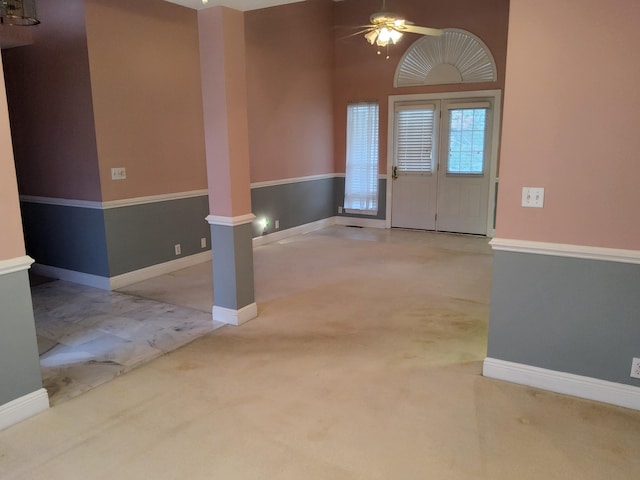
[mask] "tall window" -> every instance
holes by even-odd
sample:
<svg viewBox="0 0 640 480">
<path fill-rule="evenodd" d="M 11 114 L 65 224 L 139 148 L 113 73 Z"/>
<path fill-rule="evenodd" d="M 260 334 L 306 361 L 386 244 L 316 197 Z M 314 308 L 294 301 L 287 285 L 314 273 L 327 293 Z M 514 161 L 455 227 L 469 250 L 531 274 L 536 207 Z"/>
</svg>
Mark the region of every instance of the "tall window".
<svg viewBox="0 0 640 480">
<path fill-rule="evenodd" d="M 347 212 L 373 215 L 377 214 L 378 202 L 378 103 L 356 103 L 348 105 L 347 118 L 347 141 L 345 187 L 345 195 L 344 206 Z"/>
</svg>

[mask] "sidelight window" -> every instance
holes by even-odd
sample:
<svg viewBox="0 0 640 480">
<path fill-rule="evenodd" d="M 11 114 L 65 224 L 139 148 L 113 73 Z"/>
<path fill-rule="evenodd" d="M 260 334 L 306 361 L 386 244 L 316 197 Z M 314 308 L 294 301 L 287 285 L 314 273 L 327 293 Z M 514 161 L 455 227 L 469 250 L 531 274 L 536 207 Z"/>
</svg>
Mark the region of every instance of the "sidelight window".
<svg viewBox="0 0 640 480">
<path fill-rule="evenodd" d="M 348 213 L 356 213 L 373 215 L 377 214 L 378 206 L 378 142 L 379 116 L 377 103 L 356 103 L 348 105 L 347 116 L 347 140 L 344 207 Z"/>
</svg>

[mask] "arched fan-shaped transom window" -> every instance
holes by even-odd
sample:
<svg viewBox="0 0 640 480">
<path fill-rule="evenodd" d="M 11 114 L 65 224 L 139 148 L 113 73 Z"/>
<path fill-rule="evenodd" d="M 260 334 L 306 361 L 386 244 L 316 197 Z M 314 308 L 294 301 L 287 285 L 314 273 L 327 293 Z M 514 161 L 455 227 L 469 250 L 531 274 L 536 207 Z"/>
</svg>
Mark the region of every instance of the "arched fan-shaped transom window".
<svg viewBox="0 0 640 480">
<path fill-rule="evenodd" d="M 495 61 L 489 49 L 479 38 L 467 31 L 458 29 L 444 29 L 444 33 L 439 37 L 426 36 L 416 41 L 404 54 L 398 65 L 394 83 L 394 87 L 444 84 L 489 82 L 497 80 L 497 75 Z"/>
</svg>

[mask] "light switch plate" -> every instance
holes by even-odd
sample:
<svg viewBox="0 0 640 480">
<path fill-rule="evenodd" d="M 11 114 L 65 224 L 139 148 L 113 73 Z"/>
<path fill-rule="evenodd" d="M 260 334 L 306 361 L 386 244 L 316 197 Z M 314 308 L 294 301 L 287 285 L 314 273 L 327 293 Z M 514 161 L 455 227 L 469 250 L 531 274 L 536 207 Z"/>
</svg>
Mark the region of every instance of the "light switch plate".
<svg viewBox="0 0 640 480">
<path fill-rule="evenodd" d="M 524 207 L 543 208 L 544 202 L 544 188 L 538 187 L 523 187 L 522 192 L 522 206 Z"/>
<path fill-rule="evenodd" d="M 119 167 L 115 168 L 111 168 L 111 172 L 112 180 L 122 180 L 126 179 L 126 169 L 123 167 Z"/>
</svg>

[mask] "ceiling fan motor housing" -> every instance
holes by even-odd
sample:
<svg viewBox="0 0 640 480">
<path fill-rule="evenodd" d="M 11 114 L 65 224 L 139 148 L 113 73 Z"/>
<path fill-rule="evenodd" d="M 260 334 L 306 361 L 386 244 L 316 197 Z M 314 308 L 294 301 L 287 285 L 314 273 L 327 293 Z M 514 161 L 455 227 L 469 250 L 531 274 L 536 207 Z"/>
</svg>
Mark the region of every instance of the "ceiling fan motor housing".
<svg viewBox="0 0 640 480">
<path fill-rule="evenodd" d="M 399 15 L 393 14 L 389 12 L 378 12 L 371 15 L 370 18 L 371 24 L 376 25 L 394 25 L 397 20 L 403 21 Z"/>
</svg>

